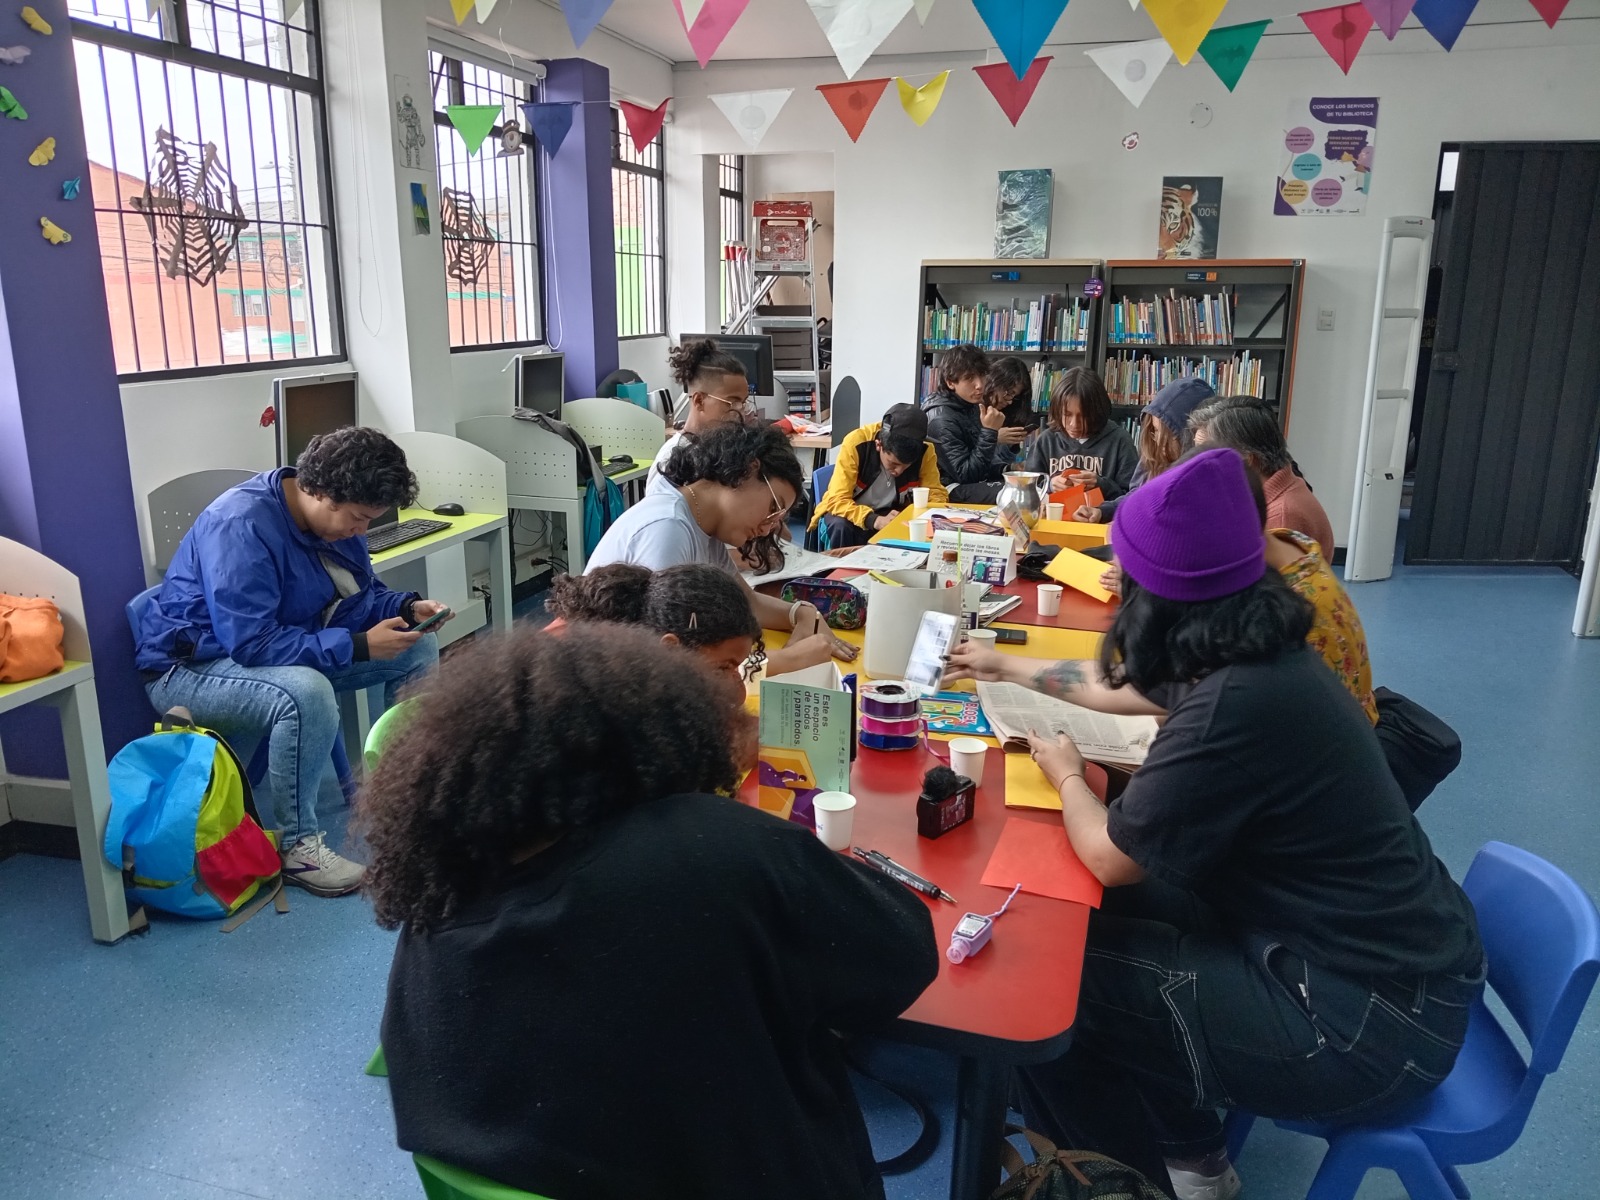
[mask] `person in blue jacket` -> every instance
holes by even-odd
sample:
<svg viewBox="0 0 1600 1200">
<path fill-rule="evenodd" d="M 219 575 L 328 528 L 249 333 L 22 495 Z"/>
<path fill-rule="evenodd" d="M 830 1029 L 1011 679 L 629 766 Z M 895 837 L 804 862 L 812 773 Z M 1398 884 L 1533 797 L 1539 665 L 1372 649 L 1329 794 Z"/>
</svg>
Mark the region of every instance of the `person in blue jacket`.
<svg viewBox="0 0 1600 1200">
<path fill-rule="evenodd" d="M 184 706 L 199 724 L 229 736 L 270 737 L 269 771 L 286 881 L 322 896 L 341 896 L 359 887 L 365 868 L 333 852 L 317 822 L 316 801 L 340 723 L 335 693 L 384 685 L 391 705 L 402 688 L 437 664 L 436 636 L 407 630 L 446 607 L 412 593 L 392 591 L 374 576 L 365 535 L 369 523 L 390 509 L 414 503 L 418 485 L 399 446 L 374 428 L 346 427 L 313 439 L 294 467 L 265 472 L 226 492 L 201 513 L 182 542 L 154 601 L 141 616 L 135 659 L 157 711 Z"/>
</svg>

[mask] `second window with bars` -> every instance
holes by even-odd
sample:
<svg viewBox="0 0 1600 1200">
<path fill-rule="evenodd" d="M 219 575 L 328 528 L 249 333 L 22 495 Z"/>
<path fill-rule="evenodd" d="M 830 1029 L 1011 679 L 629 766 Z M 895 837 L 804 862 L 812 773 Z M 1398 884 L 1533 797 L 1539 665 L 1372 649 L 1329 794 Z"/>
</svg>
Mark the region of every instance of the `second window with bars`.
<svg viewBox="0 0 1600 1200">
<path fill-rule="evenodd" d="M 666 289 L 664 216 L 664 157 L 662 132 L 640 152 L 625 129 L 618 108 L 611 109 L 613 153 L 612 176 L 617 281 L 618 337 L 664 336 L 666 332 Z"/>
</svg>

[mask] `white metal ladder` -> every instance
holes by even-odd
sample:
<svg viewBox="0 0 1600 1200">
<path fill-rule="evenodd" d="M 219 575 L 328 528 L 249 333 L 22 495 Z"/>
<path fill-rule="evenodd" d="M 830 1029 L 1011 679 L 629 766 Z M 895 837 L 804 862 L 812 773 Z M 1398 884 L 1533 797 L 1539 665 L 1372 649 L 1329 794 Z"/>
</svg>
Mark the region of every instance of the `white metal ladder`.
<svg viewBox="0 0 1600 1200">
<path fill-rule="evenodd" d="M 1347 583 L 1387 579 L 1393 571 L 1414 392 L 1435 222 L 1425 217 L 1389 217 L 1385 222 L 1377 276 L 1377 286 L 1363 403 L 1345 572 Z M 1399 239 L 1419 240 L 1412 303 L 1403 307 L 1391 306 L 1388 295 L 1392 250 Z M 1380 351 L 1398 331 L 1394 327 L 1402 323 L 1407 344 L 1401 387 L 1379 387 Z"/>
</svg>

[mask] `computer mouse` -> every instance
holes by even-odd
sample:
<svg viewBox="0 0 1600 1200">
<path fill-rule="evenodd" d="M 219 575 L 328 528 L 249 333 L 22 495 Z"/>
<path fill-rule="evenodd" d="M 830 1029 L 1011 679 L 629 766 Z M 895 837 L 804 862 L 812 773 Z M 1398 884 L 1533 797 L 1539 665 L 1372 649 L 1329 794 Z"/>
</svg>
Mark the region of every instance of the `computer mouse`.
<svg viewBox="0 0 1600 1200">
<path fill-rule="evenodd" d="M 616 455 L 607 460 L 611 463 L 630 463 L 634 461 L 632 457 L 628 455 Z"/>
<path fill-rule="evenodd" d="M 460 503 L 451 502 L 441 504 L 433 508 L 434 513 L 441 516 L 459 517 L 465 515 L 465 509 Z"/>
</svg>

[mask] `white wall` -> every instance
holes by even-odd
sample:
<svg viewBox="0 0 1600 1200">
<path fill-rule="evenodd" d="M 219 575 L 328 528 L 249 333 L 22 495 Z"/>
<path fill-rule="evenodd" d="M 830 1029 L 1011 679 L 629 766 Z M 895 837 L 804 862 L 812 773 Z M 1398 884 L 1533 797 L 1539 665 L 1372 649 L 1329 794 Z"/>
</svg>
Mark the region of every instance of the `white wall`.
<svg viewBox="0 0 1600 1200">
<path fill-rule="evenodd" d="M 746 157 L 746 200 L 760 199 L 778 193 L 828 191 L 833 189 L 835 175 L 834 154 L 827 153 L 756 153 Z"/>
<path fill-rule="evenodd" d="M 1130 106 L 1095 66 L 1073 49 L 1059 49 L 1018 129 L 1013 129 L 970 68 L 981 55 L 940 54 L 871 62 L 863 77 L 954 69 L 940 108 L 924 128 L 912 126 L 888 88 L 858 144 L 852 143 L 813 86 L 841 78 L 833 63 L 736 63 L 675 72 L 676 120 L 668 155 L 733 153 L 743 144 L 706 94 L 793 86 L 796 90 L 760 147 L 764 156 L 833 154 L 836 204 L 835 373 L 853 375 L 862 383 L 864 419 L 912 396 L 919 320 L 918 265 L 923 258 L 991 256 L 996 170 L 1048 166 L 1056 171 L 1052 256 L 1145 259 L 1154 253 L 1157 202 L 1162 175 L 1192 173 L 1226 177 L 1219 250 L 1223 257 L 1305 258 L 1307 268 L 1290 434 L 1292 449 L 1326 505 L 1341 544 L 1345 539 L 1381 228 L 1385 216 L 1430 214 L 1441 141 L 1600 138 L 1600 31 L 1574 21 L 1548 31 L 1539 23 L 1504 30 L 1468 29 L 1454 52 L 1397 50 L 1374 34 L 1346 81 L 1309 36 L 1268 38 L 1231 97 L 1198 57 L 1189 68 L 1169 67 L 1139 110 Z M 1381 96 L 1373 190 L 1367 214 L 1317 220 L 1274 217 L 1271 208 L 1287 98 L 1312 94 Z M 1210 126 L 1197 129 L 1188 114 L 1197 101 L 1215 110 Z M 1317 333 L 1314 314 L 1330 306 L 1337 313 L 1334 332 Z M 1137 130 L 1138 149 L 1123 150 L 1120 139 Z M 1395 45 L 1420 46 L 1427 35 L 1416 32 Z"/>
<path fill-rule="evenodd" d="M 619 343 L 619 367 L 637 372 L 651 390 L 664 388 L 676 391 L 676 385 L 672 379 L 667 357 L 668 351 L 673 343 L 666 337 L 621 339 Z"/>
</svg>

